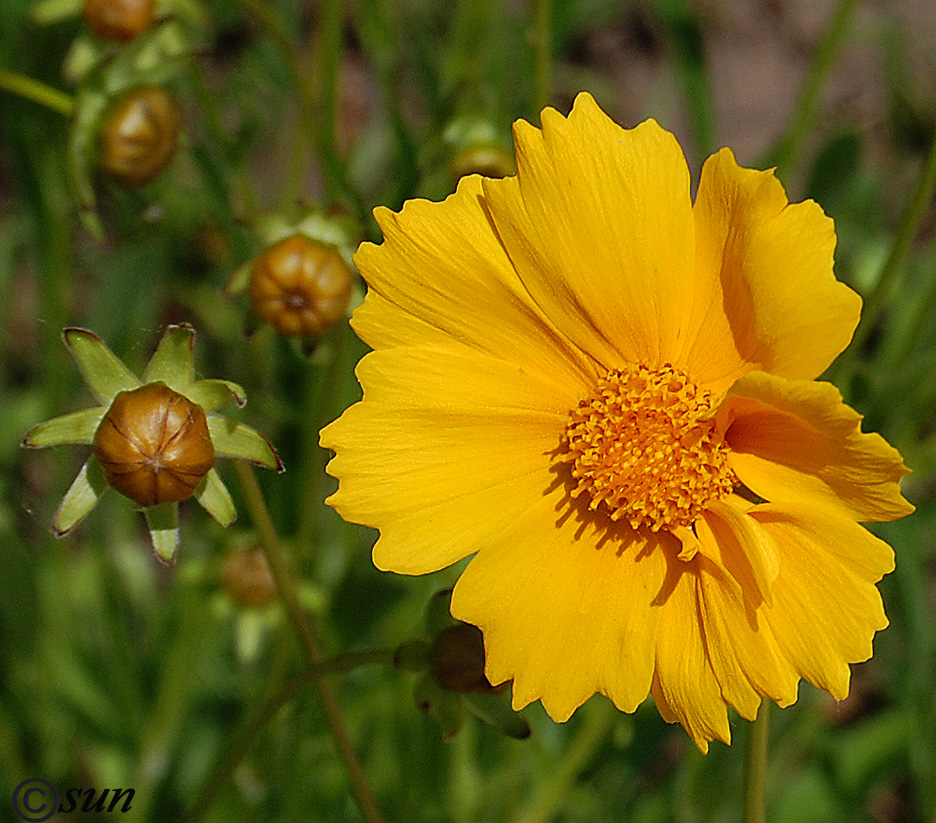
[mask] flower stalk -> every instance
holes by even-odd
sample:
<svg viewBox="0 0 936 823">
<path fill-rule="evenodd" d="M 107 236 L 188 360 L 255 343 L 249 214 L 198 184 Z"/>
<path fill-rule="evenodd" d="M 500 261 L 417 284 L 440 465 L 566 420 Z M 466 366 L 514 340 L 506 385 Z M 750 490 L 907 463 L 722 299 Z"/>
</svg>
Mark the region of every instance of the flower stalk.
<svg viewBox="0 0 936 823">
<path fill-rule="evenodd" d="M 16 73 L 0 69 L 0 88 L 42 105 L 67 117 L 71 116 L 75 107 L 75 101 L 71 96 L 35 79 Z"/>
<path fill-rule="evenodd" d="M 744 787 L 744 823 L 764 823 L 766 807 L 765 795 L 768 754 L 769 720 L 770 705 L 768 700 L 762 700 L 756 719 L 749 726 L 745 754 Z"/>
<path fill-rule="evenodd" d="M 243 758 L 279 710 L 293 699 L 302 689 L 327 675 L 347 672 L 364 665 L 392 663 L 393 652 L 389 650 L 373 650 L 338 655 L 313 666 L 285 682 L 271 698 L 259 708 L 227 751 L 225 758 L 218 764 L 186 819 L 187 823 L 195 823 L 204 816 Z"/>
<path fill-rule="evenodd" d="M 262 548 L 265 553 L 273 576 L 290 618 L 299 638 L 307 662 L 313 671 L 325 661 L 312 627 L 300 603 L 298 593 L 294 585 L 260 486 L 250 467 L 241 461 L 235 461 L 234 466 Z M 383 819 L 358 759 L 343 719 L 334 686 L 328 681 L 320 679 L 317 683 L 328 725 L 348 774 L 352 789 L 364 818 L 369 823 L 381 823 Z"/>
</svg>

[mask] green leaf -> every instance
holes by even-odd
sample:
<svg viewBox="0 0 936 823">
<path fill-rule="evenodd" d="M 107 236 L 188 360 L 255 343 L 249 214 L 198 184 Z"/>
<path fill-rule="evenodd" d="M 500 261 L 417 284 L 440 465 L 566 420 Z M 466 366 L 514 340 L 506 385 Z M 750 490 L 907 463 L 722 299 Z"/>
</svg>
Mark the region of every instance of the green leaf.
<svg viewBox="0 0 936 823">
<path fill-rule="evenodd" d="M 107 410 L 105 407 L 93 407 L 57 417 L 38 424 L 27 433 L 21 445 L 28 447 L 39 448 L 64 444 L 91 444 L 97 429 Z"/>
<path fill-rule="evenodd" d="M 211 412 L 225 403 L 233 399 L 238 407 L 243 407 L 246 403 L 246 393 L 240 385 L 231 381 L 216 379 L 208 379 L 195 382 L 186 388 L 184 394 L 193 402 L 202 407 L 206 414 Z"/>
<path fill-rule="evenodd" d="M 64 330 L 64 339 L 79 367 L 89 388 L 101 405 L 108 407 L 119 392 L 138 388 L 141 384 L 139 380 L 113 353 L 99 337 L 92 332 L 79 328 L 71 327 Z"/>
<path fill-rule="evenodd" d="M 56 536 L 61 537 L 67 534 L 79 524 L 94 507 L 109 487 L 99 464 L 93 455 L 84 465 L 64 497 L 53 520 L 53 529 Z"/>
<path fill-rule="evenodd" d="M 168 565 L 174 564 L 180 541 L 178 518 L 178 503 L 172 502 L 145 508 L 144 512 L 151 537 L 154 550 L 159 560 Z"/>
<path fill-rule="evenodd" d="M 196 501 L 221 525 L 228 528 L 236 519 L 236 512 L 233 500 L 216 470 L 212 468 L 199 485 L 194 494 Z"/>
<path fill-rule="evenodd" d="M 195 334 L 194 330 L 189 324 L 169 325 L 164 333 L 155 352 L 148 363 L 143 374 L 143 382 L 148 383 L 161 381 L 175 391 L 184 392 L 194 380 L 193 350 Z"/>
<path fill-rule="evenodd" d="M 217 456 L 241 459 L 282 472 L 283 466 L 278 455 L 270 443 L 261 435 L 250 427 L 222 417 L 209 417 L 207 423 Z"/>
</svg>

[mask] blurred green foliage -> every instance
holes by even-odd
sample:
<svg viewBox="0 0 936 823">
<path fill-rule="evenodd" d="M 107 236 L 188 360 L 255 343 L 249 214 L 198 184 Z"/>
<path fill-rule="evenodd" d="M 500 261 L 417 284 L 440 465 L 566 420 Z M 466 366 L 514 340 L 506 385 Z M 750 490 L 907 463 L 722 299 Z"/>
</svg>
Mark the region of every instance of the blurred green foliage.
<svg viewBox="0 0 936 823">
<path fill-rule="evenodd" d="M 95 173 L 93 181 L 105 242 L 96 241 L 82 228 L 67 160 L 70 121 L 59 112 L 0 89 L 0 796 L 31 776 L 65 787 L 134 788 L 133 820 L 185 820 L 251 716 L 304 666 L 283 607 L 248 608 L 235 602 L 222 586 L 224 554 L 255 539 L 240 499 L 241 522 L 225 532 L 190 503 L 185 509 L 179 565 L 167 570 L 154 561 L 140 517 L 113 493 L 72 536 L 56 542 L 49 532 L 54 508 L 84 457 L 75 450 L 25 454 L 18 443 L 34 422 L 86 406 L 79 376 L 60 341 L 64 325 L 91 327 L 134 369 L 142 367 L 167 322 L 189 322 L 199 330 L 198 374 L 224 375 L 244 385 L 251 402 L 239 417 L 271 437 L 289 470 L 284 476 L 260 478 L 305 608 L 321 634 L 326 655 L 393 647 L 421 633 L 426 602 L 457 575 L 451 570 L 421 579 L 379 574 L 368 560 L 373 533 L 345 524 L 320 502 L 332 487 L 316 432 L 358 397 L 351 369 L 365 349 L 344 324 L 323 340 L 311 360 L 266 327 L 248 341 L 241 335 L 245 306 L 222 298 L 221 286 L 261 245 L 249 226 L 260 213 L 285 209 L 302 199 L 356 218 L 368 238 L 380 239 L 369 210 L 417 196 L 440 198 L 453 189 L 451 175 L 453 123 L 478 122 L 491 140 L 509 150 L 511 121 L 537 118 L 535 10 L 526 2 L 402 0 L 206 0 L 187 5 L 185 61 L 168 81 L 184 112 L 183 144 L 172 166 L 148 187 L 126 192 Z M 936 131 L 936 106 L 916 79 L 904 47 L 914 34 L 887 16 L 855 19 L 857 3 L 841 1 L 800 58 L 800 101 L 775 124 L 763 154 L 777 163 L 794 200 L 814 196 L 837 221 L 837 274 L 869 299 L 862 337 L 831 372 L 848 399 L 900 450 L 914 471 L 905 486 L 919 513 L 878 530 L 897 548 L 898 569 L 881 584 L 892 626 L 875 640 L 876 657 L 854 671 L 852 696 L 841 707 L 804 684 L 797 706 L 774 714 L 767 804 L 772 822 L 936 821 L 936 505 L 936 244 L 924 171 Z M 369 666 L 335 677 L 343 713 L 377 802 L 388 821 L 739 821 L 742 745 L 698 755 L 681 729 L 665 725 L 650 704 L 627 717 L 596 697 L 565 725 L 554 725 L 536 705 L 526 712 L 532 738 L 517 742 L 472 719 L 450 743 L 412 701 L 413 675 Z M 616 120 L 629 125 L 651 114 L 679 132 L 694 165 L 733 130 L 718 119 L 720 78 L 707 58 L 732 5 L 681 0 L 552 0 L 546 57 L 551 64 L 551 102 L 564 109 L 576 91 L 588 87 Z M 208 821 L 360 820 L 315 690 L 308 685 L 279 707 L 205 812 Z M 30 16 L 29 0 L 0 2 L 0 69 L 71 94 L 62 65 L 84 28 L 78 16 L 40 27 Z M 869 125 L 845 109 L 824 113 L 822 91 L 854 38 L 881 55 L 880 119 Z M 621 65 L 656 79 L 641 95 L 621 94 Z"/>
</svg>

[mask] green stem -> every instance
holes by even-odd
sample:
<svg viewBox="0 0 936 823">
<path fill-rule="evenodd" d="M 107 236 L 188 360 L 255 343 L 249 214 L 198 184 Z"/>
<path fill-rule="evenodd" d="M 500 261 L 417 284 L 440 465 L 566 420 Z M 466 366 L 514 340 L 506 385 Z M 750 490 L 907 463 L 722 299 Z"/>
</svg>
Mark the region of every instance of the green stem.
<svg viewBox="0 0 936 823">
<path fill-rule="evenodd" d="M 37 80 L 15 73 L 0 69 L 0 88 L 30 100 L 62 114 L 67 117 L 71 116 L 75 107 L 74 98 Z"/>
<path fill-rule="evenodd" d="M 344 172 L 337 144 L 338 105 L 339 101 L 338 92 L 342 44 L 341 39 L 342 5 L 341 0 L 324 0 L 320 5 L 319 18 L 315 40 L 317 46 L 314 75 L 316 83 L 312 91 L 315 107 L 311 115 L 317 123 L 318 152 L 323 168 L 324 198 L 327 205 L 336 200 L 344 182 Z"/>
<path fill-rule="evenodd" d="M 761 703 L 756 719 L 749 725 L 745 754 L 744 791 L 744 823 L 764 823 L 766 806 L 765 799 L 766 777 L 768 753 L 769 719 L 770 702 L 765 699 Z"/>
<path fill-rule="evenodd" d="M 372 664 L 392 664 L 393 654 L 392 650 L 374 650 L 338 655 L 309 668 L 289 680 L 258 709 L 254 715 L 244 726 L 228 749 L 225 758 L 219 762 L 185 820 L 189 823 L 195 823 L 204 816 L 230 778 L 241 761 L 279 710 L 296 696 L 303 688 L 329 674 L 343 673 L 362 666 Z"/>
<path fill-rule="evenodd" d="M 552 53 L 551 14 L 551 0 L 535 0 L 535 34 L 534 38 L 535 58 L 535 78 L 534 103 L 537 116 L 551 101 Z"/>
<path fill-rule="evenodd" d="M 822 89 L 828 76 L 836 61 L 858 0 L 839 0 L 810 64 L 786 133 L 773 151 L 767 164 L 777 166 L 781 178 L 791 175 L 792 166 L 798 155 L 803 141 L 815 118 Z"/>
<path fill-rule="evenodd" d="M 250 465 L 235 459 L 234 465 L 252 520 L 278 590 L 301 643 L 304 655 L 310 668 L 314 668 L 323 663 L 324 659 L 311 625 L 302 607 L 259 484 Z M 352 788 L 366 823 L 382 823 L 383 819 L 353 747 L 349 734 L 345 726 L 334 686 L 328 679 L 319 679 L 317 683 L 326 719 L 340 757 L 345 765 Z"/>
<path fill-rule="evenodd" d="M 586 712 L 586 718 L 569 745 L 562 761 L 552 775 L 532 807 L 518 817 L 518 823 L 545 823 L 554 819 L 572 795 L 572 789 L 579 775 L 593 757 L 595 751 L 605 738 L 617 712 L 613 704 L 607 700 L 595 700 Z"/>
</svg>

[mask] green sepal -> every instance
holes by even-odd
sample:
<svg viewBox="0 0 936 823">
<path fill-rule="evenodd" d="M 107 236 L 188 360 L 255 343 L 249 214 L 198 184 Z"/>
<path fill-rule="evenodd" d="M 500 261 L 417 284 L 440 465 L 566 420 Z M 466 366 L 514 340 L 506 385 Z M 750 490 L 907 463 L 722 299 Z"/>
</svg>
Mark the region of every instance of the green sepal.
<svg viewBox="0 0 936 823">
<path fill-rule="evenodd" d="M 141 384 L 138 378 L 126 367 L 97 335 L 84 329 L 70 327 L 65 329 L 63 335 L 65 342 L 76 361 L 89 388 L 101 405 L 109 406 L 119 392 L 138 388 Z"/>
<path fill-rule="evenodd" d="M 197 0 L 163 0 L 162 4 L 162 9 L 167 12 L 199 29 L 204 29 L 210 24 L 210 18 L 208 14 Z"/>
<path fill-rule="evenodd" d="M 103 470 L 97 460 L 92 456 L 84 465 L 63 498 L 53 520 L 53 532 L 58 537 L 65 536 L 79 524 L 94 507 L 109 487 L 104 476 Z"/>
<path fill-rule="evenodd" d="M 186 388 L 183 394 L 201 407 L 206 413 L 210 413 L 232 399 L 238 407 L 243 407 L 246 403 L 246 393 L 240 385 L 231 381 L 219 379 L 205 379 L 193 383 Z"/>
<path fill-rule="evenodd" d="M 194 379 L 193 350 L 195 334 L 194 330 L 189 324 L 180 324 L 167 327 L 153 355 L 145 368 L 143 375 L 143 383 L 163 382 L 172 389 L 180 393 L 185 391 Z"/>
<path fill-rule="evenodd" d="M 196 51 L 183 25 L 175 19 L 169 18 L 157 23 L 141 34 L 118 54 L 108 71 L 114 74 L 108 81 L 108 85 L 125 89 L 134 85 L 163 85 L 170 81 L 183 69 L 185 59 Z"/>
<path fill-rule="evenodd" d="M 208 418 L 208 427 L 217 456 L 240 459 L 282 472 L 284 467 L 277 453 L 267 439 L 253 429 L 249 427 L 226 418 L 214 416 Z"/>
<path fill-rule="evenodd" d="M 277 213 L 264 213 L 255 218 L 253 222 L 254 229 L 268 247 L 298 232 L 295 225 L 281 214 Z"/>
<path fill-rule="evenodd" d="M 518 740 L 527 739 L 531 733 L 531 728 L 523 715 L 513 710 L 510 704 L 510 697 L 508 691 L 501 694 L 462 693 L 463 704 L 473 715 L 507 736 Z"/>
<path fill-rule="evenodd" d="M 178 511 L 178 503 L 171 502 L 145 508 L 144 512 L 156 556 L 163 563 L 169 565 L 174 564 L 180 541 Z"/>
<path fill-rule="evenodd" d="M 223 287 L 223 293 L 227 296 L 233 297 L 239 295 L 245 291 L 248 286 L 253 265 L 252 259 L 237 267 Z"/>
<path fill-rule="evenodd" d="M 62 70 L 63 75 L 70 84 L 77 86 L 96 68 L 116 52 L 116 44 L 103 41 L 89 34 L 85 34 L 74 39 L 64 59 Z"/>
<path fill-rule="evenodd" d="M 48 25 L 80 14 L 83 0 L 35 0 L 30 7 L 29 16 L 32 21 L 39 25 Z"/>
<path fill-rule="evenodd" d="M 447 741 L 451 740 L 463 726 L 466 718 L 465 708 L 459 696 L 446 693 L 436 685 L 429 674 L 418 677 L 414 685 L 414 700 L 417 707 L 426 714 L 431 714 L 440 725 L 443 739 Z"/>
<path fill-rule="evenodd" d="M 236 511 L 232 498 L 215 468 L 211 468 L 194 493 L 195 500 L 223 527 L 229 527 L 236 519 Z"/>
<path fill-rule="evenodd" d="M 302 216 L 296 227 L 296 231 L 324 244 L 333 246 L 341 253 L 346 249 L 356 249 L 363 237 L 360 225 L 353 217 L 328 216 L 317 209 L 311 209 Z"/>
<path fill-rule="evenodd" d="M 77 444 L 88 445 L 92 443 L 98 426 L 108 410 L 104 407 L 99 406 L 56 417 L 36 425 L 25 435 L 22 445 L 26 447 L 37 448 L 67 444 Z"/>
</svg>

